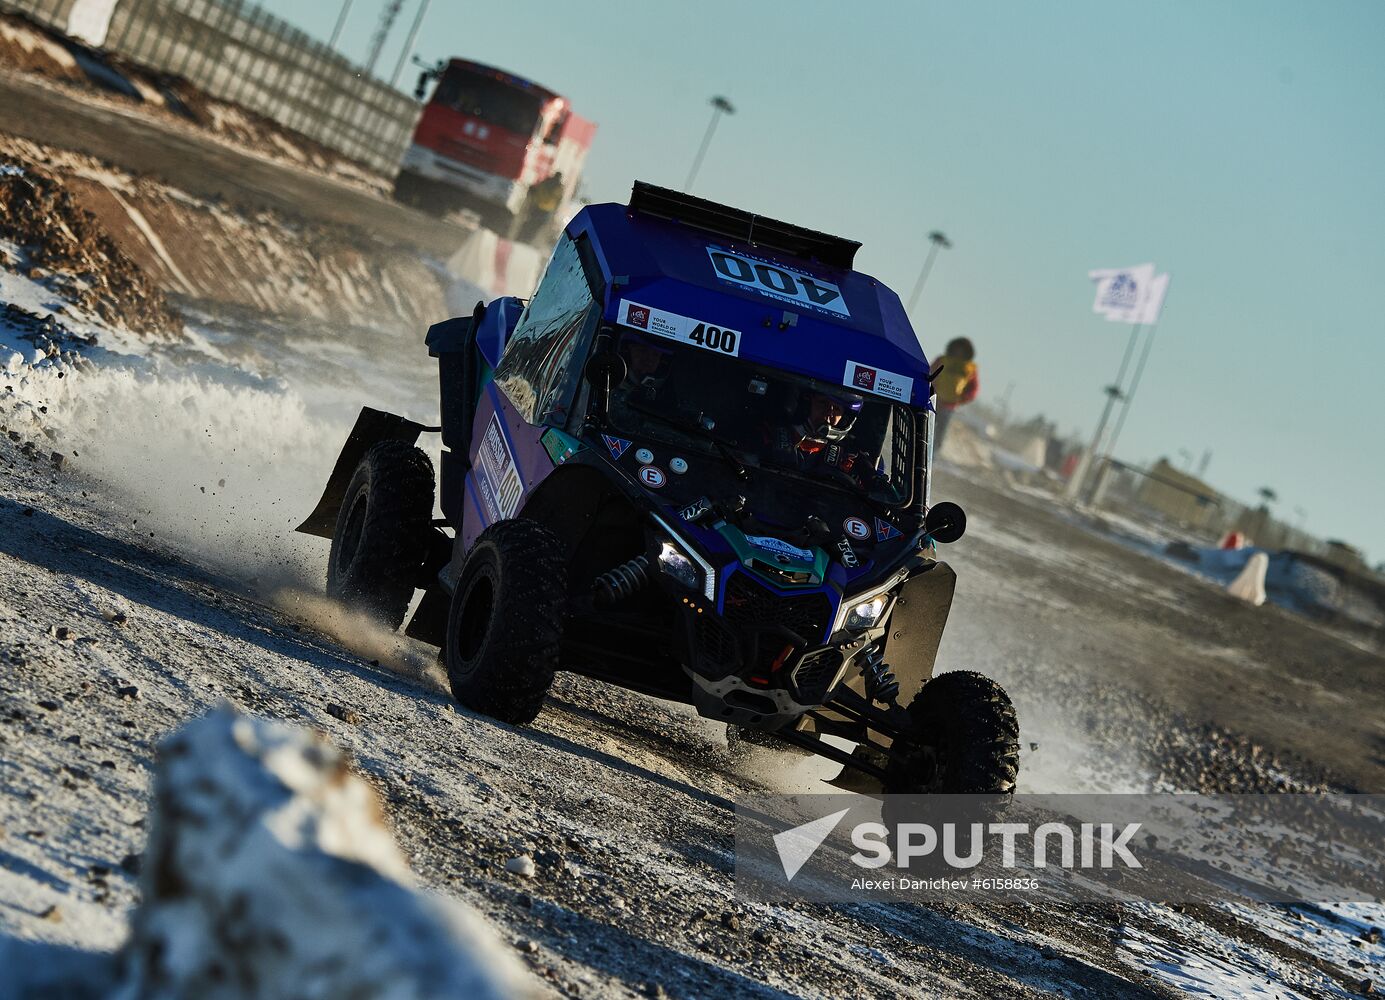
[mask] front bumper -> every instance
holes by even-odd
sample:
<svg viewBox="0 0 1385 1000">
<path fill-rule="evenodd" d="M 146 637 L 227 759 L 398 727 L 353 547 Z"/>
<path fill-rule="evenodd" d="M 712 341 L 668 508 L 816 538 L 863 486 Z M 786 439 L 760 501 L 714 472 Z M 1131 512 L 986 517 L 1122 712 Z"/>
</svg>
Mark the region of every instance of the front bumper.
<svg viewBox="0 0 1385 1000">
<path fill-rule="evenodd" d="M 701 715 L 728 722 L 775 729 L 824 704 L 846 673 L 856 652 L 865 644 L 860 636 L 839 637 L 832 643 L 828 634 L 837 610 L 827 594 L 820 591 L 781 597 L 740 569 L 726 577 L 721 615 L 688 609 L 683 616 L 684 663 L 693 682 L 693 701 Z"/>
<path fill-rule="evenodd" d="M 502 177 L 443 155 L 432 149 L 415 143 L 408 146 L 401 163 L 401 169 L 412 172 L 430 180 L 443 182 L 468 192 L 486 201 L 504 206 L 511 211 L 517 211 L 523 203 L 527 192 L 527 186 L 516 180 Z"/>
</svg>

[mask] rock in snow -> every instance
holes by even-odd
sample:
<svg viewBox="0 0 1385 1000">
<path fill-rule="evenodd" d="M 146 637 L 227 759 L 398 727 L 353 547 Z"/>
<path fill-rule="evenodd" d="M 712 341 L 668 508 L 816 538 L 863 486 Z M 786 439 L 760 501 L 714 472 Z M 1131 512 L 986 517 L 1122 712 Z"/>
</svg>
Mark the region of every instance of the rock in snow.
<svg viewBox="0 0 1385 1000">
<path fill-rule="evenodd" d="M 126 1000 L 265 998 L 498 998 L 527 993 L 525 973 L 482 919 L 456 901 L 420 893 L 385 824 L 374 791 L 348 769 L 344 756 L 308 731 L 219 710 L 176 733 L 163 744 L 155 787 L 151 835 L 143 866 L 143 897 L 123 953 L 124 981 L 115 995 Z"/>
</svg>

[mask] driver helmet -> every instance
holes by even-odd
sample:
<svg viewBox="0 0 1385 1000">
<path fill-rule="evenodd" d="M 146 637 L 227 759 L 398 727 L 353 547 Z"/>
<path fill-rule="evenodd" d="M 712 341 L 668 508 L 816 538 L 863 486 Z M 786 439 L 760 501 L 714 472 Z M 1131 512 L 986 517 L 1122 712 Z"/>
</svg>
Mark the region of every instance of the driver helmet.
<svg viewBox="0 0 1385 1000">
<path fill-rule="evenodd" d="M 621 341 L 619 351 L 626 364 L 625 383 L 650 395 L 657 393 L 667 380 L 672 366 L 673 352 L 650 336 L 628 332 Z"/>
<path fill-rule="evenodd" d="M 861 397 L 853 394 L 811 390 L 806 393 L 802 404 L 806 439 L 826 443 L 840 442 L 849 435 L 862 409 L 863 401 Z"/>
</svg>

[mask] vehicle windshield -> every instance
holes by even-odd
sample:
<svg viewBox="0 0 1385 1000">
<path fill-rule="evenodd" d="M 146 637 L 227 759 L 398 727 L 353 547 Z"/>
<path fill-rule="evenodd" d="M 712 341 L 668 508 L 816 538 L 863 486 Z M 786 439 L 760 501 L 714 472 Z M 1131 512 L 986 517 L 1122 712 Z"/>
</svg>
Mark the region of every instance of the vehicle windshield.
<svg viewBox="0 0 1385 1000">
<path fill-rule="evenodd" d="M 539 96 L 490 76 L 454 67 L 444 73 L 432 99 L 432 103 L 444 105 L 464 114 L 488 121 L 498 127 L 526 136 L 533 134 L 538 122 L 542 103 Z"/>
<path fill-rule="evenodd" d="M 658 440 L 691 450 L 726 457 L 727 448 L 751 470 L 766 467 L 871 498 L 890 507 L 909 502 L 913 480 L 914 420 L 909 408 L 828 382 L 809 379 L 746 362 L 721 351 L 685 345 L 660 337 L 625 329 L 616 346 L 626 365 L 626 377 L 611 393 L 607 417 L 615 428 L 628 436 Z"/>
</svg>

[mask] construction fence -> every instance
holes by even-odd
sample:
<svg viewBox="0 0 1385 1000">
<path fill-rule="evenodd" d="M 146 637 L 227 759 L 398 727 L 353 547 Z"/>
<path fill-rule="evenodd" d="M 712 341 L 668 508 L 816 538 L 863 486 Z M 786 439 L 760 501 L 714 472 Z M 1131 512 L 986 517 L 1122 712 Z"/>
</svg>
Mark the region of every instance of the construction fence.
<svg viewBox="0 0 1385 1000">
<path fill-rule="evenodd" d="M 185 78 L 214 97 L 243 106 L 387 176 L 394 176 L 421 108 L 414 99 L 372 76 L 322 43 L 255 4 L 226 0 L 0 0 L 0 10 L 19 12 L 56 31 L 76 35 L 148 69 Z M 96 23 L 105 37 L 94 38 L 84 28 Z"/>
</svg>

